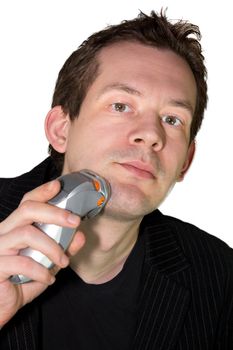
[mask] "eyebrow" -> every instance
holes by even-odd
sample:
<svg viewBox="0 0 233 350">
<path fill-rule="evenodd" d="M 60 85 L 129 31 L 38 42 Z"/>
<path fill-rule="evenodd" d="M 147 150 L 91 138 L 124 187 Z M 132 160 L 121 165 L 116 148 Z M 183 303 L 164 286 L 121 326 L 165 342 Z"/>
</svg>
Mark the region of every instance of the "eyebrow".
<svg viewBox="0 0 233 350">
<path fill-rule="evenodd" d="M 108 91 L 115 90 L 123 91 L 132 95 L 142 96 L 142 93 L 140 92 L 136 89 L 126 84 L 119 83 L 115 82 L 117 83 L 110 84 L 106 86 L 102 89 L 98 95 L 98 98 L 102 95 L 108 92 Z"/>
<path fill-rule="evenodd" d="M 101 90 L 97 97 L 97 99 L 101 97 L 101 96 L 109 91 L 114 90 L 123 91 L 127 93 L 132 95 L 143 96 L 143 93 L 139 91 L 133 87 L 126 84 L 115 82 L 117 83 L 113 83 L 106 86 Z M 179 107 L 184 109 L 191 113 L 192 116 L 194 113 L 194 109 L 192 105 L 188 100 L 178 99 L 169 99 L 168 101 L 168 105 L 176 107 Z"/>
<path fill-rule="evenodd" d="M 188 100 L 178 99 L 170 99 L 168 102 L 169 105 L 176 107 L 180 107 L 187 110 L 189 112 L 193 115 L 194 113 L 194 109 L 192 105 Z"/>
</svg>

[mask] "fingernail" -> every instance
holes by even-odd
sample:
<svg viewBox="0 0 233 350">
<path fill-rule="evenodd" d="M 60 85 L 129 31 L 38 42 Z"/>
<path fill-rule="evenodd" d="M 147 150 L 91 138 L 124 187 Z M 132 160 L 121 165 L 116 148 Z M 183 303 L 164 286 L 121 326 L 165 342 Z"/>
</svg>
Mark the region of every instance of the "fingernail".
<svg viewBox="0 0 233 350">
<path fill-rule="evenodd" d="M 54 185 L 54 182 L 56 181 L 52 180 L 48 182 L 47 185 L 48 190 L 52 189 Z"/>
<path fill-rule="evenodd" d="M 51 286 L 55 281 L 57 279 L 53 276 L 52 275 L 49 282 Z"/>
<path fill-rule="evenodd" d="M 81 222 L 80 221 L 79 217 L 71 213 L 71 214 L 68 215 L 67 220 L 68 222 L 72 224 L 77 225 Z"/>
</svg>

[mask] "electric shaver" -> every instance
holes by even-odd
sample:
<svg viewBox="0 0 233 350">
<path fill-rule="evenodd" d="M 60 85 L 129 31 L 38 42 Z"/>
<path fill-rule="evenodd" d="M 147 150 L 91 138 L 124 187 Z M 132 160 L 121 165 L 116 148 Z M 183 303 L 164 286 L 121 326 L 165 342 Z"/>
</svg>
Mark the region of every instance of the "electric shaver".
<svg viewBox="0 0 233 350">
<path fill-rule="evenodd" d="M 61 191 L 54 197 L 48 203 L 67 210 L 78 215 L 82 218 L 91 218 L 100 213 L 110 196 L 110 185 L 106 180 L 94 173 L 88 170 L 82 170 L 82 171 L 64 175 L 58 178 L 61 184 Z M 33 223 L 33 225 L 40 229 L 46 234 L 52 238 L 66 251 L 72 240 L 73 236 L 76 231 L 76 228 L 61 227 L 53 224 Z M 29 247 L 20 250 L 19 255 L 22 255 L 30 257 L 47 268 L 51 268 L 54 264 L 44 255 L 40 252 Z M 11 282 L 15 284 L 23 284 L 32 280 L 26 276 L 18 274 L 10 277 Z"/>
</svg>

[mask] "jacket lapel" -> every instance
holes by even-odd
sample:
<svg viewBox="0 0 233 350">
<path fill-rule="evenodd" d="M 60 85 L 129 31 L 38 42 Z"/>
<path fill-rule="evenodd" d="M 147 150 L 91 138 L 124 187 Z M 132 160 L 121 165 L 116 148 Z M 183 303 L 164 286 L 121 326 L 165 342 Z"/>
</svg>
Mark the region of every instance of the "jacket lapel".
<svg viewBox="0 0 233 350">
<path fill-rule="evenodd" d="M 164 218 L 158 211 L 157 214 L 158 218 L 153 222 L 160 221 L 157 225 L 150 226 L 145 229 L 146 239 L 146 252 L 144 272 L 143 276 L 138 325 L 133 349 L 149 350 L 153 349 L 160 350 L 166 350 L 173 349 L 176 343 L 184 322 L 185 317 L 189 307 L 190 298 L 189 291 L 178 282 L 177 274 L 186 269 L 189 268 L 189 264 L 176 240 L 175 234 L 172 232 L 172 228 L 166 223 L 161 222 L 159 218 Z"/>
</svg>

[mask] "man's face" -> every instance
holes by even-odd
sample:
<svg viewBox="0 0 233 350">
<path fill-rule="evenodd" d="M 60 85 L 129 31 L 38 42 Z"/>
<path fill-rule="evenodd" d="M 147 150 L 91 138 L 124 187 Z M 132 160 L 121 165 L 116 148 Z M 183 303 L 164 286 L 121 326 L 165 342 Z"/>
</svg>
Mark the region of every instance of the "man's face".
<svg viewBox="0 0 233 350">
<path fill-rule="evenodd" d="M 170 50 L 161 50 L 136 43 L 122 42 L 103 49 L 99 56 L 100 67 L 98 76 L 90 88 L 84 100 L 78 118 L 68 124 L 65 159 L 63 173 L 86 169 L 94 171 L 106 178 L 111 184 L 112 194 L 105 210 L 106 214 L 112 215 L 116 217 L 132 219 L 141 217 L 158 207 L 174 184 L 183 176 L 191 161 L 194 146 L 189 147 L 191 122 L 195 107 L 196 97 L 196 84 L 191 70 L 185 61 Z"/>
</svg>

